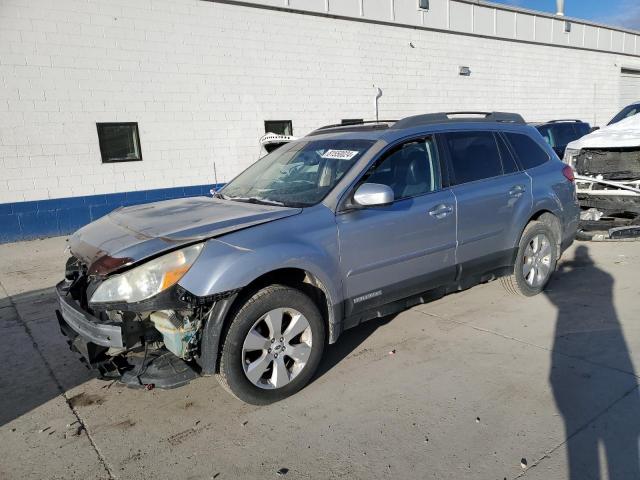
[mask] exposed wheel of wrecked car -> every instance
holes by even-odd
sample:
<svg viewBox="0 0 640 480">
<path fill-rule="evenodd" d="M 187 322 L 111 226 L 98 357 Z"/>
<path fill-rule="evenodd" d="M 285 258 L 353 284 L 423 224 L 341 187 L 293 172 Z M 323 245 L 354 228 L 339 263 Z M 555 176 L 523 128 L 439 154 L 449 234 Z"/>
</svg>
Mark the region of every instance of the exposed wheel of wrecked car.
<svg viewBox="0 0 640 480">
<path fill-rule="evenodd" d="M 282 285 L 272 285 L 259 291 L 249 298 L 234 315 L 223 343 L 218 378 L 222 386 L 234 395 L 245 402 L 258 405 L 271 403 L 287 397 L 298 391 L 311 379 L 321 359 L 325 341 L 325 329 L 322 317 L 313 301 L 301 291 Z"/>
<path fill-rule="evenodd" d="M 513 274 L 502 278 L 502 284 L 508 292 L 524 296 L 533 296 L 538 294 L 544 289 L 556 267 L 557 257 L 556 239 L 553 231 L 547 224 L 540 222 L 532 222 L 527 225 L 522 235 L 519 245 Z"/>
</svg>

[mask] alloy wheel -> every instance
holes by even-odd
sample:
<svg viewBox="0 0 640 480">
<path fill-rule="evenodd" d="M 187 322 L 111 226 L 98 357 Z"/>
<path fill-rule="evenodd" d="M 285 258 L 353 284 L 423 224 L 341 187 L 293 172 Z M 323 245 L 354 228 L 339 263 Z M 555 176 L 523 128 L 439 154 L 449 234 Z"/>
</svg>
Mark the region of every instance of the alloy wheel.
<svg viewBox="0 0 640 480">
<path fill-rule="evenodd" d="M 530 240 L 525 249 L 523 257 L 522 273 L 525 280 L 529 286 L 536 288 L 543 284 L 547 279 L 551 271 L 552 249 L 551 243 L 548 237 L 542 233 L 538 233 Z"/>
<path fill-rule="evenodd" d="M 283 387 L 292 381 L 304 368 L 311 354 L 312 338 L 311 327 L 306 317 L 297 310 L 290 308 L 278 308 L 269 311 L 255 322 L 249 331 L 243 343 L 242 354 L 243 369 L 246 376 L 253 385 L 265 389 L 274 389 Z"/>
</svg>

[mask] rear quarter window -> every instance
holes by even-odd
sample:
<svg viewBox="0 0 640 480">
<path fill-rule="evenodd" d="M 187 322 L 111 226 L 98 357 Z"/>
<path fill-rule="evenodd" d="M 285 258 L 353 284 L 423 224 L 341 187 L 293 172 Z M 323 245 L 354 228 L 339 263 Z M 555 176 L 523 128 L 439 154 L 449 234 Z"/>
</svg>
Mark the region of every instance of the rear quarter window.
<svg viewBox="0 0 640 480">
<path fill-rule="evenodd" d="M 527 135 L 514 133 L 505 132 L 505 136 L 510 144 L 523 169 L 530 169 L 546 163 L 550 158 L 549 154 L 536 142 Z"/>
</svg>

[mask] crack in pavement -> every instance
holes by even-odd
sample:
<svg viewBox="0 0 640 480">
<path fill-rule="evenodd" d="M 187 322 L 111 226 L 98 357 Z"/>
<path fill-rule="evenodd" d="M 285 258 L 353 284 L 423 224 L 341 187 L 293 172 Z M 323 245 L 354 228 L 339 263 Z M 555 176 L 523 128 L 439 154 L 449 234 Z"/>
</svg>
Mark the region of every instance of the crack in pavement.
<svg viewBox="0 0 640 480">
<path fill-rule="evenodd" d="M 527 473 L 553 454 L 560 448 L 567 444 L 570 440 L 582 432 L 588 427 L 612 409 L 616 405 L 635 391 L 640 389 L 640 386 L 635 385 L 596 414 L 570 435 L 562 442 L 545 452 L 543 456 L 537 459 L 524 471 L 512 479 L 515 480 L 526 477 Z M 418 310 L 415 310 L 426 316 L 446 321 L 478 331 L 500 337 L 504 339 L 513 341 L 545 351 L 550 352 L 554 350 L 530 342 L 506 335 L 490 330 L 439 315 Z M 638 375 L 618 368 L 596 362 L 559 351 L 556 351 L 556 353 L 570 359 L 584 362 L 595 367 L 612 370 L 621 373 L 629 375 L 635 378 L 640 378 Z"/>
<path fill-rule="evenodd" d="M 557 450 L 568 443 L 573 438 L 586 429 L 586 428 L 612 409 L 617 404 L 635 391 L 639 389 L 638 384 L 627 391 L 620 397 L 614 401 L 600 412 L 598 413 L 579 428 L 562 442 L 551 449 L 546 451 L 544 455 L 535 461 L 523 472 L 514 478 L 514 480 L 525 477 L 528 472 L 547 458 L 548 458 Z"/>
<path fill-rule="evenodd" d="M 116 478 L 89 431 L 85 422 L 76 409 L 71 405 L 70 400 L 62 384 L 55 374 L 53 369 L 41 350 L 32 333 L 30 328 L 19 312 L 17 306 L 12 297 L 7 291 L 0 280 L 0 291 L 5 295 L 14 311 L 17 319 L 24 329 L 27 335 L 31 341 L 34 348 L 38 354 L 49 374 L 67 405 L 72 414 L 81 426 L 87 437 L 91 446 L 95 452 L 101 465 L 102 465 L 110 480 L 115 480 Z"/>
</svg>

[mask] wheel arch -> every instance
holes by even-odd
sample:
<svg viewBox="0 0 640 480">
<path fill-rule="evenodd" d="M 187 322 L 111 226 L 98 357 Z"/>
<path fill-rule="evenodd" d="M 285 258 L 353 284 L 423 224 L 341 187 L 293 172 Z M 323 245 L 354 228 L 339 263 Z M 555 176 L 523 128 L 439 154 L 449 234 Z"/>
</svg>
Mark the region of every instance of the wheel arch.
<svg viewBox="0 0 640 480">
<path fill-rule="evenodd" d="M 520 234 L 520 238 L 527 225 L 533 221 L 538 221 L 547 225 L 548 225 L 555 235 L 557 254 L 556 258 L 560 258 L 561 253 L 562 233 L 562 222 L 555 213 L 547 209 L 540 209 L 530 217 L 528 221 L 522 229 Z"/>
<path fill-rule="evenodd" d="M 240 290 L 233 304 L 227 317 L 231 317 L 234 307 L 236 308 L 260 289 L 272 284 L 280 284 L 292 287 L 300 290 L 307 294 L 318 308 L 323 318 L 329 339 L 333 338 L 332 331 L 335 327 L 336 320 L 332 306 L 332 296 L 322 280 L 314 273 L 308 269 L 297 267 L 282 267 L 267 272 L 260 275 Z M 228 324 L 230 318 L 225 318 L 225 324 Z"/>
<path fill-rule="evenodd" d="M 331 293 L 318 275 L 307 269 L 299 267 L 282 267 L 263 273 L 222 301 L 214 307 L 215 312 L 210 321 L 204 327 L 202 339 L 202 369 L 205 374 L 212 374 L 218 372 L 222 341 L 227 333 L 232 318 L 245 301 L 258 291 L 269 285 L 279 284 L 298 289 L 307 295 L 318 308 L 322 316 L 326 330 L 329 343 L 335 343 L 341 331 L 341 303 L 334 303 Z"/>
</svg>

